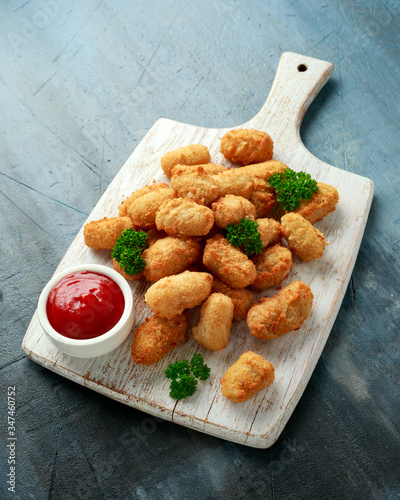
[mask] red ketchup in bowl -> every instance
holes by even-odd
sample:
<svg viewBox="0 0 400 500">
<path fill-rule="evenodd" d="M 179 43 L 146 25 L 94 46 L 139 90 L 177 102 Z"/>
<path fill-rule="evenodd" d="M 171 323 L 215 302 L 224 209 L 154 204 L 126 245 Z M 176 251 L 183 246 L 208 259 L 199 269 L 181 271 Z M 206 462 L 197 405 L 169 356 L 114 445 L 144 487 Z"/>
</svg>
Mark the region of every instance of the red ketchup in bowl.
<svg viewBox="0 0 400 500">
<path fill-rule="evenodd" d="M 105 275 L 89 271 L 78 271 L 63 277 L 51 290 L 48 297 L 46 308 L 47 317 L 52 327 L 63 336 L 74 339 L 89 339 L 97 337 L 111 330 L 118 322 L 123 314 L 125 303 L 123 292 L 114 280 Z"/>
</svg>

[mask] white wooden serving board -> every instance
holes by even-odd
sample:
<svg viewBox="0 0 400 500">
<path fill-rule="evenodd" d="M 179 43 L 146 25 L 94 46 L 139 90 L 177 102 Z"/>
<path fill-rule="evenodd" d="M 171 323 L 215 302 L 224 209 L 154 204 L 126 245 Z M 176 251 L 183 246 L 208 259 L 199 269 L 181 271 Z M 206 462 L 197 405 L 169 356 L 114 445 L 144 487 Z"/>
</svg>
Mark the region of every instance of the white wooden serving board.
<svg viewBox="0 0 400 500">
<path fill-rule="evenodd" d="M 366 223 L 373 194 L 373 184 L 369 179 L 341 170 L 322 162 L 310 153 L 301 142 L 299 128 L 306 110 L 334 70 L 331 63 L 292 53 L 283 53 L 270 94 L 263 108 L 252 120 L 234 128 L 254 128 L 268 132 L 274 140 L 274 159 L 282 161 L 294 170 L 305 170 L 318 180 L 335 186 L 339 190 L 340 200 L 336 210 L 316 224 L 330 242 L 322 258 L 310 263 L 304 263 L 295 258 L 294 267 L 284 282 L 284 286 L 299 278 L 311 287 L 315 297 L 311 313 L 301 328 L 274 340 L 260 341 L 251 336 L 245 322 L 234 325 L 227 348 L 219 352 L 206 351 L 192 339 L 152 367 L 136 366 L 129 355 L 133 332 L 121 347 L 109 355 L 90 359 L 78 359 L 63 354 L 48 341 L 41 328 L 35 313 L 23 341 L 23 350 L 31 359 L 63 376 L 121 402 L 158 417 L 231 441 L 258 448 L 267 448 L 276 441 L 292 413 L 308 382 L 322 351 L 338 312 L 352 272 Z M 160 156 L 173 149 L 195 143 L 201 143 L 209 147 L 213 162 L 230 166 L 219 152 L 220 138 L 230 129 L 207 129 L 159 118 L 119 172 L 89 216 L 88 221 L 117 215 L 118 206 L 125 197 L 153 180 L 168 182 L 160 167 Z M 262 355 L 276 367 L 276 379 L 272 385 L 245 403 L 232 403 L 220 393 L 220 381 L 224 372 L 246 350 L 253 350 Z M 169 397 L 169 382 L 162 373 L 171 361 L 192 357 L 193 352 L 201 352 L 211 369 L 211 379 L 201 383 L 194 397 L 177 402 Z M 109 251 L 95 252 L 84 245 L 82 228 L 57 268 L 56 273 L 71 265 L 90 263 L 112 264 Z M 132 289 L 135 294 L 136 318 L 133 330 L 151 314 L 143 299 L 148 285 L 142 282 L 132 283 Z M 196 319 L 197 311 L 190 311 L 191 325 Z M 270 296 L 276 293 L 275 287 L 262 294 Z"/>
</svg>

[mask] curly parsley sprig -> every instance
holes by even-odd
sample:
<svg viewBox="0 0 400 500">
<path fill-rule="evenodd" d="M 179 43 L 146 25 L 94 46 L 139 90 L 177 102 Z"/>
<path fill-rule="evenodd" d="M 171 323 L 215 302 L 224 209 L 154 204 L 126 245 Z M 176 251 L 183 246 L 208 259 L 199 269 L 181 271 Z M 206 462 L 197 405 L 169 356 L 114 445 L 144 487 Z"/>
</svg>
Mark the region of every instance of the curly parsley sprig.
<svg viewBox="0 0 400 500">
<path fill-rule="evenodd" d="M 148 235 L 144 232 L 135 230 L 130 228 L 123 231 L 117 241 L 111 253 L 113 259 L 117 261 L 125 272 L 130 275 L 139 274 L 145 267 L 145 262 L 142 256 L 142 251 L 146 248 Z"/>
<path fill-rule="evenodd" d="M 258 230 L 258 225 L 257 221 L 246 219 L 241 219 L 238 224 L 231 223 L 226 226 L 226 237 L 233 247 L 241 247 L 249 258 L 256 254 L 260 254 L 263 250 L 261 236 Z"/>
<path fill-rule="evenodd" d="M 299 207 L 301 200 L 307 200 L 311 198 L 313 194 L 318 191 L 318 186 L 316 181 L 310 177 L 311 175 L 302 171 L 296 172 L 288 168 L 282 173 L 276 173 L 269 177 L 268 182 L 271 186 L 275 188 L 277 195 L 277 200 L 286 211 L 291 211 L 295 210 Z"/>
<path fill-rule="evenodd" d="M 202 355 L 198 354 L 194 354 L 191 361 L 184 360 L 169 364 L 168 368 L 164 371 L 166 377 L 171 380 L 169 397 L 176 399 L 184 399 L 194 394 L 197 388 L 198 380 L 207 380 L 210 375 L 210 369 L 204 362 Z"/>
</svg>

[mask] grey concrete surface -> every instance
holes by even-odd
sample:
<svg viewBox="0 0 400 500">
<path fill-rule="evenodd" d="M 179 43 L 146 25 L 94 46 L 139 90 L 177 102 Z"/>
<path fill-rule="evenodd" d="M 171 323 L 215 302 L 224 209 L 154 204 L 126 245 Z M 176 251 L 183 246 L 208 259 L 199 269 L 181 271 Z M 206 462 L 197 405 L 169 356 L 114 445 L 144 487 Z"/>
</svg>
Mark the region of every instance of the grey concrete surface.
<svg viewBox="0 0 400 500">
<path fill-rule="evenodd" d="M 0 388 L 1 419 L 0 498 L 65 500 L 70 499 L 194 499 L 355 500 L 400 498 L 400 451 L 399 256 L 400 242 L 399 161 L 400 3 L 394 0 L 311 1 L 204 1 L 50 0 L 0 1 L 0 324 L 1 331 Z M 33 363 L 21 352 L 21 343 L 40 293 L 96 202 L 138 143 L 159 116 L 207 127 L 235 126 L 253 117 L 266 100 L 281 53 L 287 50 L 334 62 L 336 71 L 307 112 L 301 131 L 304 143 L 315 156 L 338 167 L 373 179 L 375 194 L 366 231 L 348 290 L 327 344 L 307 388 L 278 442 L 267 451 L 248 448 L 159 420 L 83 388 Z M 16 386 L 16 493 L 8 491 L 7 389 Z"/>
</svg>

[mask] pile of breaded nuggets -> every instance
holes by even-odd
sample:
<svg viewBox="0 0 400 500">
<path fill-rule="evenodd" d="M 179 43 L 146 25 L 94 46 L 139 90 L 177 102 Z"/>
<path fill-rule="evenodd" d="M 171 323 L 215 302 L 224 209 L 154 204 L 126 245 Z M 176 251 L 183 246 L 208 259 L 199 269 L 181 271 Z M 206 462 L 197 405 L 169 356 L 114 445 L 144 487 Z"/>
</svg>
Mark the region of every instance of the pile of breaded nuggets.
<svg viewBox="0 0 400 500">
<path fill-rule="evenodd" d="M 215 351 L 222 350 L 227 346 L 233 321 L 246 321 L 251 334 L 261 340 L 272 339 L 299 328 L 309 315 L 314 296 L 308 285 L 301 281 L 292 282 L 271 298 L 262 298 L 255 304 L 251 290 L 259 292 L 278 285 L 285 279 L 293 265 L 292 252 L 306 263 L 321 257 L 327 244 L 324 235 L 312 225 L 334 210 L 339 198 L 336 188 L 319 182 L 317 191 L 310 200 L 303 200 L 298 209 L 281 217 L 280 222 L 267 216 L 275 204 L 275 191 L 267 182 L 273 173 L 283 173 L 287 166 L 273 159 L 273 140 L 265 132 L 248 129 L 235 129 L 222 136 L 220 151 L 227 159 L 238 164 L 238 168 L 228 168 L 212 163 L 207 147 L 200 144 L 189 145 L 169 152 L 161 158 L 161 167 L 171 183 L 153 183 L 134 192 L 119 206 L 119 216 L 90 222 L 84 226 L 85 244 L 94 249 L 112 249 L 123 230 L 131 228 L 148 232 L 148 246 L 142 255 L 146 265 L 142 273 L 128 276 L 114 260 L 114 268 L 129 280 L 144 279 L 152 283 L 145 295 L 145 301 L 154 314 L 135 330 L 131 354 L 135 363 L 153 365 L 187 339 L 188 320 L 183 311 L 201 305 L 200 319 L 192 329 L 193 338 L 205 348 Z M 274 367 L 260 355 L 248 350 L 229 368 L 221 380 L 221 392 L 232 401 L 244 402 L 274 381 Z M 264 251 L 251 259 L 240 249 L 232 246 L 224 236 L 224 227 L 245 218 L 257 221 Z M 284 237 L 287 247 L 280 241 Z"/>
</svg>

